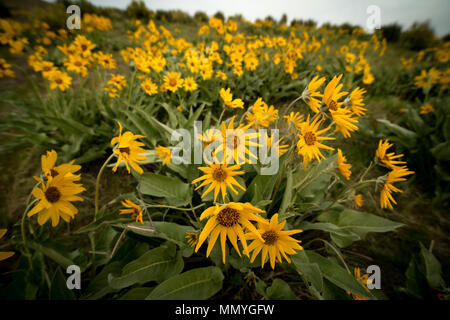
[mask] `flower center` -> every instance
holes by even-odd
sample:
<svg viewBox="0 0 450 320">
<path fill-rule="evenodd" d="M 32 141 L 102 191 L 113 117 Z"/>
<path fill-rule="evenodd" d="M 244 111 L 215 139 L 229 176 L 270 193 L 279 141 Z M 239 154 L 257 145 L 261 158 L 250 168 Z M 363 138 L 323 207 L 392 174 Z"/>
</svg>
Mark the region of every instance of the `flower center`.
<svg viewBox="0 0 450 320">
<path fill-rule="evenodd" d="M 62 84 L 63 82 L 61 78 L 58 78 L 54 81 L 58 84 Z"/>
<path fill-rule="evenodd" d="M 239 217 L 240 216 L 239 211 L 227 207 L 219 212 L 217 216 L 218 223 L 226 227 L 230 227 L 238 223 Z"/>
<path fill-rule="evenodd" d="M 224 181 L 227 177 L 227 175 L 226 171 L 219 167 L 220 168 L 217 168 L 213 171 L 212 176 L 215 181 L 219 181 L 220 182 Z"/>
<path fill-rule="evenodd" d="M 119 150 L 121 153 L 125 153 L 129 155 L 130 154 L 130 150 L 129 147 L 125 147 L 123 148 L 119 148 Z"/>
<path fill-rule="evenodd" d="M 172 77 L 169 81 L 169 85 L 172 86 L 172 87 L 177 85 L 177 79 L 173 78 Z"/>
<path fill-rule="evenodd" d="M 87 49 L 87 46 L 83 44 L 82 46 L 81 44 L 81 48 L 83 52 L 84 51 Z"/>
<path fill-rule="evenodd" d="M 338 107 L 336 101 L 332 100 L 331 100 L 329 104 L 329 108 L 334 111 L 336 111 Z"/>
<path fill-rule="evenodd" d="M 58 174 L 58 173 L 55 169 L 51 168 L 53 169 L 50 169 L 50 174 L 52 177 L 56 177 Z"/>
<path fill-rule="evenodd" d="M 266 231 L 263 235 L 262 233 L 262 237 L 267 245 L 273 245 L 279 237 L 277 233 L 274 231 L 270 231 L 272 230 L 268 231 Z"/>
<path fill-rule="evenodd" d="M 306 144 L 309 145 L 314 145 L 314 143 L 315 143 L 317 139 L 315 134 L 312 132 L 306 132 L 304 135 L 304 139 Z"/>
<path fill-rule="evenodd" d="M 54 203 L 56 202 L 60 199 L 61 195 L 60 191 L 55 187 L 51 186 L 53 187 L 49 187 L 45 192 L 45 196 L 48 202 L 49 201 L 50 203 Z"/>
<path fill-rule="evenodd" d="M 80 61 L 76 61 L 75 64 L 75 66 L 80 67 L 82 65 Z"/>
</svg>

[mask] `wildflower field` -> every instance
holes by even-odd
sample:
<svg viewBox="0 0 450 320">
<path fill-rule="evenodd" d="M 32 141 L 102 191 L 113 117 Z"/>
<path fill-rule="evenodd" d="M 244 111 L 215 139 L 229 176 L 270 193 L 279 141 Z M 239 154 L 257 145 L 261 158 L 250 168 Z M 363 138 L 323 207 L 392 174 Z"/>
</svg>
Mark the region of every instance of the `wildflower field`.
<svg viewBox="0 0 450 320">
<path fill-rule="evenodd" d="M 415 49 L 397 41 L 389 42 L 384 28 L 369 34 L 359 27 L 278 22 L 270 19 L 251 22 L 239 17 L 208 16 L 200 13 L 186 20 L 179 11 L 135 14 L 130 10 L 101 9 L 83 2 L 81 28 L 68 29 L 65 1 L 28 8 L 12 8 L 0 21 L 0 299 L 169 299 L 292 300 L 447 299 L 450 261 L 449 232 L 450 164 L 450 42 L 434 37 L 426 48 Z"/>
</svg>

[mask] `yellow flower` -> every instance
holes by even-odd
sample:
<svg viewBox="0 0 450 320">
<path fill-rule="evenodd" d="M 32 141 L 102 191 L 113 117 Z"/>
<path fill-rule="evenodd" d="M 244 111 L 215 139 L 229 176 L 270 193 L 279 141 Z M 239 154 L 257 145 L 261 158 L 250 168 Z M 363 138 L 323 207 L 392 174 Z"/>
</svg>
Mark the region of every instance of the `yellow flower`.
<svg viewBox="0 0 450 320">
<path fill-rule="evenodd" d="M 425 105 L 420 107 L 420 114 L 425 114 L 433 112 L 434 110 L 433 106 L 431 104 L 427 104 Z"/>
<path fill-rule="evenodd" d="M 78 35 L 75 39 L 73 43 L 76 51 L 80 53 L 85 58 L 90 56 L 91 54 L 91 50 L 93 50 L 96 46 L 94 43 L 89 40 L 84 36 L 80 35 Z"/>
<path fill-rule="evenodd" d="M 58 70 L 55 70 L 50 72 L 49 79 L 51 81 L 50 85 L 50 89 L 53 90 L 57 88 L 62 91 L 66 90 L 70 87 L 72 78 L 66 73 Z"/>
<path fill-rule="evenodd" d="M 287 123 L 287 127 L 289 127 L 291 123 L 293 124 L 295 128 L 299 129 L 303 120 L 303 115 L 299 115 L 301 114 L 298 112 L 292 112 L 288 115 L 285 115 L 284 118 L 285 118 Z"/>
<path fill-rule="evenodd" d="M 430 87 L 436 83 L 437 83 L 439 79 L 441 74 L 439 70 L 438 70 L 433 67 L 428 72 L 425 70 L 421 70 L 421 74 L 413 78 L 416 86 L 422 88 Z"/>
<path fill-rule="evenodd" d="M 180 88 L 183 86 L 183 79 L 181 79 L 181 75 L 179 73 L 175 72 L 168 72 L 168 74 L 164 76 L 164 86 L 165 84 L 167 90 L 169 90 L 173 92 L 175 92 Z"/>
<path fill-rule="evenodd" d="M 257 230 L 258 234 L 252 233 L 246 233 L 246 240 L 254 240 L 248 247 L 248 253 L 253 252 L 250 260 L 252 263 L 261 251 L 261 268 L 263 268 L 268 254 L 272 269 L 275 269 L 275 263 L 277 260 L 281 263 L 284 258 L 288 263 L 292 263 L 288 255 L 296 254 L 296 250 L 304 250 L 299 244 L 302 241 L 291 238 L 291 235 L 302 232 L 302 230 L 296 230 L 282 231 L 286 223 L 286 220 L 281 223 L 278 223 L 278 214 L 274 214 L 270 220 L 271 221 L 258 221 L 258 228 Z"/>
<path fill-rule="evenodd" d="M 0 261 L 6 260 L 7 259 L 14 255 L 16 253 L 9 251 L 1 251 L 0 254 Z M 0 229 L 0 239 L 6 234 L 7 230 L 8 229 Z"/>
<path fill-rule="evenodd" d="M 390 144 L 388 140 L 384 141 L 380 138 L 379 145 L 376 152 L 376 156 L 383 164 L 392 169 L 397 166 L 400 165 L 407 164 L 405 163 L 407 162 L 395 160 L 403 156 L 403 154 L 395 155 L 395 152 L 387 153 L 387 149 L 389 149 L 394 144 Z"/>
<path fill-rule="evenodd" d="M 244 104 L 242 100 L 240 99 L 234 99 L 233 101 L 233 96 L 231 92 L 229 91 L 232 89 L 228 88 L 226 90 L 223 88 L 221 88 L 219 92 L 219 94 L 224 102 L 225 105 L 231 108 L 243 108 Z"/>
<path fill-rule="evenodd" d="M 247 121 L 251 122 L 254 128 L 258 129 L 262 126 L 267 128 L 271 123 L 277 119 L 278 111 L 273 105 L 269 107 L 262 99 L 263 98 L 258 98 L 246 116 Z"/>
<path fill-rule="evenodd" d="M 362 207 L 363 205 L 364 200 L 362 194 L 356 194 L 355 196 L 354 194 L 354 199 L 353 199 L 355 204 L 359 207 Z"/>
<path fill-rule="evenodd" d="M 374 82 L 375 79 L 373 75 L 370 71 L 366 71 L 365 69 L 363 77 L 363 83 L 368 85 Z"/>
<path fill-rule="evenodd" d="M 0 59 L 0 78 L 7 76 L 8 77 L 15 77 L 15 73 L 12 69 L 11 71 L 11 65 L 7 63 L 5 59 L 1 58 Z"/>
<path fill-rule="evenodd" d="M 170 163 L 172 155 L 171 153 L 171 149 L 166 147 L 160 146 L 155 147 L 156 151 L 155 152 L 158 156 L 159 159 L 163 159 L 163 165 L 167 165 Z"/>
<path fill-rule="evenodd" d="M 391 202 L 397 204 L 391 194 L 393 192 L 403 192 L 392 184 L 401 181 L 407 181 L 403 177 L 414 173 L 413 171 L 409 171 L 407 167 L 403 166 L 404 167 L 393 167 L 393 169 L 388 175 L 385 182 L 380 194 L 380 202 L 381 208 L 388 208 L 393 209 Z"/>
<path fill-rule="evenodd" d="M 224 72 L 218 71 L 216 71 L 216 77 L 221 79 L 225 81 L 226 79 L 227 81 L 227 76 Z"/>
<path fill-rule="evenodd" d="M 129 165 L 137 172 L 141 174 L 143 173 L 142 167 L 141 169 L 138 164 L 147 163 L 146 156 L 141 154 L 148 152 L 140 147 L 145 145 L 144 144 L 135 140 L 145 137 L 142 135 L 136 135 L 129 131 L 126 131 L 122 136 L 122 126 L 120 122 L 118 122 L 120 129 L 119 136 L 115 137 L 111 140 L 111 145 L 115 147 L 113 152 L 118 155 L 118 159 L 116 165 L 112 168 L 113 172 L 116 172 L 119 165 L 122 161 L 125 163 L 128 173 L 130 173 Z"/>
<path fill-rule="evenodd" d="M 111 74 L 111 78 L 107 83 L 107 85 L 111 85 L 115 86 L 118 90 L 122 90 L 123 88 L 127 86 L 127 83 L 124 76 L 119 74 L 117 75 Z"/>
<path fill-rule="evenodd" d="M 266 133 L 264 137 L 264 140 L 267 147 L 267 149 L 273 150 L 276 148 L 278 148 L 278 156 L 280 157 L 288 151 L 289 147 L 290 146 L 286 144 L 284 145 L 280 145 L 281 141 L 285 138 L 283 137 L 280 138 L 276 141 L 275 141 Z"/>
<path fill-rule="evenodd" d="M 315 158 L 320 162 L 321 158 L 325 159 L 319 148 L 330 150 L 334 150 L 334 149 L 319 142 L 325 140 L 333 140 L 336 138 L 330 137 L 321 137 L 320 135 L 326 132 L 330 129 L 329 127 L 325 129 L 319 130 L 318 129 L 323 120 L 319 121 L 320 117 L 318 117 L 310 124 L 310 118 L 309 114 L 307 120 L 301 124 L 300 130 L 301 134 L 298 134 L 299 140 L 297 144 L 298 154 L 303 155 L 303 160 L 304 166 L 306 169 L 310 161 Z"/>
<path fill-rule="evenodd" d="M 105 87 L 104 89 L 107 93 L 108 91 L 108 96 L 111 98 L 116 98 L 120 96 L 117 89 L 113 87 Z"/>
<path fill-rule="evenodd" d="M 65 170 L 61 170 L 57 176 L 49 178 L 46 183 L 39 178 L 35 177 L 35 179 L 41 182 L 42 188 L 37 187 L 32 191 L 32 195 L 41 201 L 28 212 L 27 216 L 30 217 L 38 213 L 38 222 L 40 226 L 46 223 L 48 219 L 52 219 L 52 226 L 55 227 L 58 225 L 60 218 L 67 222 L 78 213 L 78 209 L 72 205 L 71 201 L 84 201 L 77 194 L 85 190 L 81 184 L 75 184 L 72 179 L 65 178 L 70 171 L 70 167 L 64 167 Z"/>
<path fill-rule="evenodd" d="M 235 117 L 233 117 L 229 123 L 228 128 L 223 120 L 221 129 L 222 133 L 222 142 L 220 146 L 215 150 L 216 154 L 220 152 L 224 152 L 224 159 L 225 157 L 228 164 L 233 158 L 235 163 L 239 164 L 244 163 L 248 163 L 250 162 L 249 158 L 251 157 L 257 161 L 257 156 L 250 151 L 248 147 L 257 147 L 261 146 L 255 141 L 259 136 L 258 132 L 253 132 L 247 133 L 247 131 L 251 125 L 251 123 L 245 126 L 241 125 L 234 129 L 234 121 Z M 248 159 L 246 156 L 247 154 L 249 157 Z"/>
<path fill-rule="evenodd" d="M 132 202 L 130 199 L 126 199 L 126 200 L 121 202 L 121 204 L 127 209 L 120 209 L 120 214 L 130 214 L 131 212 L 132 216 L 131 217 L 136 219 L 136 222 L 141 222 L 139 223 L 144 224 L 143 219 L 143 212 L 141 206 L 138 205 Z"/>
<path fill-rule="evenodd" d="M 152 95 L 158 93 L 158 87 L 151 79 L 147 79 L 141 83 L 141 86 L 148 95 Z"/>
<path fill-rule="evenodd" d="M 57 159 L 57 154 L 55 150 L 46 151 L 46 155 L 41 155 L 41 163 L 42 171 L 44 175 L 47 179 L 58 176 L 60 172 L 66 172 L 65 178 L 74 181 L 80 180 L 80 174 L 77 175 L 73 174 L 81 169 L 81 165 L 74 165 L 74 160 L 68 163 L 62 164 L 58 166 L 55 166 Z"/>
<path fill-rule="evenodd" d="M 341 149 L 338 148 L 338 159 L 337 157 L 338 168 L 340 172 L 345 178 L 347 180 L 351 179 L 350 178 L 351 172 L 350 168 L 352 167 L 351 164 L 346 163 L 347 160 L 345 156 L 343 156 Z"/>
<path fill-rule="evenodd" d="M 98 52 L 93 54 L 93 57 L 97 63 L 101 65 L 103 68 L 108 69 L 115 69 L 116 67 L 116 63 L 112 55 L 113 54 L 106 54 L 100 51 Z"/>
<path fill-rule="evenodd" d="M 247 190 L 239 184 L 233 176 L 245 174 L 243 171 L 234 171 L 239 169 L 242 167 L 239 164 L 228 167 L 227 164 L 216 164 L 212 163 L 207 167 L 199 167 L 198 169 L 205 173 L 204 175 L 192 181 L 192 185 L 196 183 L 203 180 L 203 182 L 194 190 L 196 190 L 206 185 L 210 185 L 204 192 L 201 197 L 204 197 L 210 192 L 214 189 L 214 202 L 221 190 L 223 203 L 225 202 L 226 192 L 226 188 L 229 187 L 237 196 L 238 192 L 232 185 L 235 185 L 244 191 Z"/>
<path fill-rule="evenodd" d="M 212 250 L 216 241 L 220 234 L 220 239 L 222 251 L 222 259 L 224 264 L 226 261 L 226 239 L 228 238 L 237 252 L 241 256 L 237 243 L 238 236 L 243 246 L 245 254 L 248 254 L 247 242 L 244 233 L 245 228 L 256 234 L 254 238 L 259 238 L 263 241 L 261 237 L 254 226 L 251 221 L 264 222 L 265 220 L 256 214 L 264 213 L 264 211 L 251 205 L 250 203 L 241 203 L 231 202 L 226 205 L 216 205 L 205 210 L 200 217 L 200 221 L 210 216 L 199 237 L 195 250 L 196 253 L 210 234 L 206 256 L 208 257 Z"/>
<path fill-rule="evenodd" d="M 198 87 L 198 86 L 193 77 L 187 77 L 184 81 L 184 89 L 187 91 L 195 91 Z"/>
<path fill-rule="evenodd" d="M 323 97 L 321 93 L 317 91 L 318 89 L 324 82 L 326 80 L 325 77 L 320 78 L 317 74 L 309 83 L 308 85 L 303 92 L 302 95 L 303 100 L 308 104 L 312 111 L 316 113 L 319 112 L 320 102 L 321 101 L 317 98 Z"/>
<path fill-rule="evenodd" d="M 68 60 L 65 61 L 64 64 L 68 71 L 72 71 L 77 73 L 84 77 L 87 75 L 88 71 L 87 66 L 89 63 L 89 61 L 81 56 L 75 55 L 70 55 Z"/>
<path fill-rule="evenodd" d="M 368 292 L 370 292 L 368 288 L 367 287 L 367 283 L 369 275 L 370 274 L 364 274 L 362 277 L 360 273 L 360 268 L 355 267 L 354 270 L 354 275 L 355 277 Z M 354 294 L 351 293 L 347 291 L 347 294 L 351 295 L 354 300 L 370 300 L 370 298 L 368 298 Z"/>
<path fill-rule="evenodd" d="M 359 117 L 363 116 L 367 110 L 368 109 L 361 107 L 364 106 L 363 99 L 363 94 L 365 94 L 366 90 L 362 88 L 357 87 L 357 88 L 353 90 L 344 102 L 344 104 L 349 106 L 351 109 L 353 114 L 357 115 Z"/>
<path fill-rule="evenodd" d="M 188 245 L 191 247 L 195 247 L 197 245 L 199 238 L 199 234 L 196 232 L 186 232 L 186 236 L 185 237 L 187 240 Z"/>
</svg>

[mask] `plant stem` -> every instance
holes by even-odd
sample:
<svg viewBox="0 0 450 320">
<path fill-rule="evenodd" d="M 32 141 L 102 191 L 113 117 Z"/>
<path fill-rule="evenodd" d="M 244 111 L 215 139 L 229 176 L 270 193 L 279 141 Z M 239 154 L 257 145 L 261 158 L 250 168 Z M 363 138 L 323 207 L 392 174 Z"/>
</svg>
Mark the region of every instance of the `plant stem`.
<svg viewBox="0 0 450 320">
<path fill-rule="evenodd" d="M 23 244 L 31 269 L 33 270 L 31 255 L 28 248 L 26 241 L 25 224 L 25 218 L 27 214 L 27 213 L 31 207 L 38 199 L 35 199 L 35 200 L 28 204 L 25 210 L 24 211 L 21 221 L 21 232 Z M 29 201 L 28 199 L 27 203 Z"/>
<path fill-rule="evenodd" d="M 217 123 L 218 123 L 219 126 L 221 122 L 226 110 L 226 107 L 224 107 L 222 112 L 219 118 Z"/>
<path fill-rule="evenodd" d="M 101 168 L 97 176 L 95 191 L 95 208 L 94 221 L 96 221 L 98 212 L 98 203 L 99 191 L 100 179 L 103 172 L 107 165 L 112 159 L 114 157 L 114 153 L 112 153 L 108 159 L 105 162 Z"/>
</svg>

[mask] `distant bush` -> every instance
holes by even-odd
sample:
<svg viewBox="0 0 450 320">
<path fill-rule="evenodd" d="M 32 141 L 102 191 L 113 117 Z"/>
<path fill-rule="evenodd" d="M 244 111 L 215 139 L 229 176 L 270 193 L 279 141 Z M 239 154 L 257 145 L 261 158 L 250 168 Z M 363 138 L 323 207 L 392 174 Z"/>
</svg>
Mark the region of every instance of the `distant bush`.
<svg viewBox="0 0 450 320">
<path fill-rule="evenodd" d="M 219 11 L 215 13 L 214 16 L 214 17 L 223 20 L 221 21 L 225 21 L 225 17 L 223 13 L 220 11 Z"/>
<path fill-rule="evenodd" d="M 198 22 L 208 22 L 209 18 L 207 14 L 205 12 L 201 11 L 196 11 L 194 15 L 194 19 Z"/>
<path fill-rule="evenodd" d="M 422 50 L 427 48 L 431 46 L 431 45 L 434 40 L 434 32 L 429 23 L 429 21 L 424 22 L 415 22 L 407 31 L 402 34 L 401 39 L 405 46 L 413 50 Z"/>
<path fill-rule="evenodd" d="M 287 23 L 287 15 L 285 14 L 283 14 L 279 22 L 280 25 L 286 25 Z"/>
<path fill-rule="evenodd" d="M 448 42 L 446 41 L 450 41 L 450 33 L 446 34 L 446 35 L 442 37 L 442 40 Z"/>
<path fill-rule="evenodd" d="M 127 6 L 126 10 L 127 16 L 132 19 L 135 19 L 147 21 L 150 17 L 150 11 L 142 0 L 136 1 L 138 0 L 134 0 Z"/>
<path fill-rule="evenodd" d="M 167 20 L 170 22 L 175 22 L 187 24 L 191 24 L 195 22 L 195 21 L 188 13 L 181 10 L 172 10 L 168 12 L 169 19 Z"/>
<path fill-rule="evenodd" d="M 56 3 L 61 5 L 65 8 L 66 8 L 71 5 L 75 5 L 79 6 L 82 13 L 82 14 L 86 13 L 95 14 L 101 14 L 100 10 L 101 9 L 96 6 L 87 0 L 57 0 Z"/>
<path fill-rule="evenodd" d="M 402 26 L 397 23 L 393 23 L 386 25 L 382 26 L 381 30 L 382 32 L 383 37 L 389 42 L 395 42 L 399 41 L 401 35 L 402 27 Z"/>
</svg>

